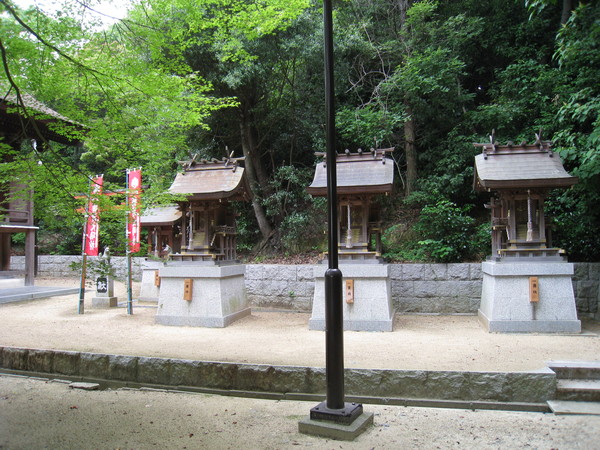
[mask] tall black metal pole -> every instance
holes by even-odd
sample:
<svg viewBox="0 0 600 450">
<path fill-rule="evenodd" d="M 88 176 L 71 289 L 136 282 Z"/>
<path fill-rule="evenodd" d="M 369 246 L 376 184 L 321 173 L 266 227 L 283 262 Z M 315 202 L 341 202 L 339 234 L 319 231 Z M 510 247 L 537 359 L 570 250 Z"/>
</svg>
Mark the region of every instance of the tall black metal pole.
<svg viewBox="0 0 600 450">
<path fill-rule="evenodd" d="M 328 269 L 325 275 L 325 303 L 326 351 L 327 409 L 344 409 L 344 372 L 343 349 L 342 274 L 338 266 L 338 214 L 335 133 L 334 74 L 333 35 L 332 4 L 331 0 L 324 0 L 324 43 L 325 77 L 326 129 L 326 146 L 329 238 L 328 247 Z"/>
</svg>

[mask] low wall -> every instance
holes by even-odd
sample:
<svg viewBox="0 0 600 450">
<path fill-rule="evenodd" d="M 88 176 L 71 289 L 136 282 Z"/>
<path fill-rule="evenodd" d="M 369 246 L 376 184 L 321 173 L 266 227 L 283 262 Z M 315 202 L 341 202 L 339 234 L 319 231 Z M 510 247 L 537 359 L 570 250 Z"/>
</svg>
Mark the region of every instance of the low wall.
<svg viewBox="0 0 600 450">
<path fill-rule="evenodd" d="M 481 263 L 463 263 L 461 264 L 390 264 L 390 273 L 393 302 L 397 312 L 402 313 L 476 314 L 480 301 L 482 281 Z M 245 280 L 249 304 L 254 307 L 303 311 L 311 312 L 314 290 L 314 269 L 326 271 L 326 266 L 304 265 L 247 264 Z M 573 285 L 579 316 L 600 318 L 600 263 L 575 263 L 575 273 L 573 279 Z M 38 256 L 38 276 L 57 277 L 79 277 L 79 271 L 72 271 L 68 266 L 73 262 L 81 262 L 81 256 L 48 256 Z M 116 267 L 117 277 L 124 278 L 126 274 L 126 257 L 112 257 L 111 260 Z M 146 258 L 132 258 L 133 279 L 141 280 L 141 268 Z M 24 257 L 12 257 L 11 266 L 17 270 L 24 268 Z"/>
<path fill-rule="evenodd" d="M 195 390 L 242 395 L 296 400 L 314 398 L 322 399 L 326 391 L 326 376 L 324 368 L 211 362 L 162 358 L 9 347 L 0 347 L 0 369 L 16 373 L 47 375 L 87 381 L 115 382 L 133 386 L 147 385 L 188 390 Z M 550 370 L 512 373 L 496 372 L 454 372 L 410 370 L 361 369 L 346 369 L 344 378 L 348 400 L 369 403 L 411 404 L 409 399 L 442 401 L 434 406 L 447 406 L 481 408 L 494 407 L 486 403 L 522 404 L 521 409 L 527 409 L 555 398 L 556 392 L 556 374 Z"/>
<path fill-rule="evenodd" d="M 37 276 L 40 277 L 66 278 L 80 277 L 81 273 L 81 269 L 71 269 L 71 264 L 76 263 L 81 264 L 82 260 L 82 256 L 58 255 L 41 255 L 37 257 Z M 111 261 L 118 279 L 125 279 L 127 275 L 127 262 L 126 257 L 111 256 Z M 140 257 L 132 257 L 132 275 L 134 280 L 141 281 L 142 265 L 146 258 Z M 25 256 L 11 256 L 11 269 L 16 270 L 24 270 Z M 88 261 L 94 261 L 100 257 L 87 257 Z"/>
</svg>

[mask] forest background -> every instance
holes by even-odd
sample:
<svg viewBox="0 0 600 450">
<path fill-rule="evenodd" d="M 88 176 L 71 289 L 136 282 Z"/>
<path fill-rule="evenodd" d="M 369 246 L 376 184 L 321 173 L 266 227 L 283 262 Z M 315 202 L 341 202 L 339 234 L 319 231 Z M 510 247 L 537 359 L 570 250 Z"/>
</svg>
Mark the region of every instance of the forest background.
<svg viewBox="0 0 600 450">
<path fill-rule="evenodd" d="M 237 204 L 239 247 L 250 258 L 266 259 L 271 255 L 313 255 L 325 248 L 325 201 L 307 195 L 316 160 L 314 153 L 325 149 L 322 5 L 312 0 L 131 0 L 125 18 L 109 18 L 94 0 L 59 1 L 50 10 L 34 6 L 23 10 L 14 0 L 0 0 L 1 96 L 26 92 L 83 127 L 84 146 L 68 147 L 51 142 L 25 143 L 18 153 L 0 143 L 0 179 L 33 178 L 40 254 L 79 254 L 83 216 L 76 212 L 84 200 L 73 197 L 89 190 L 89 177 L 103 172 L 108 192 L 124 188 L 126 168 L 143 167 L 144 208 L 174 201 L 166 192 L 183 160 L 243 155 L 253 194 L 253 202 Z M 432 0 L 342 0 L 334 2 L 336 133 L 338 151 L 394 147 L 397 186 L 394 195 L 383 198 L 385 255 L 389 260 L 452 262 L 482 260 L 490 250 L 489 212 L 483 208 L 489 197 L 473 192 L 474 142 L 488 142 L 493 129 L 498 143 L 535 141 L 535 132 L 552 141 L 570 173 L 579 177 L 579 183 L 569 190 L 552 192 L 545 206 L 554 221 L 554 245 L 566 249 L 572 261 L 600 261 L 600 6 L 597 1 L 545 0 L 436 1 Z M 124 213 L 103 206 L 100 242 L 117 254 L 125 250 Z M 103 201 L 120 202 L 119 195 Z"/>
</svg>

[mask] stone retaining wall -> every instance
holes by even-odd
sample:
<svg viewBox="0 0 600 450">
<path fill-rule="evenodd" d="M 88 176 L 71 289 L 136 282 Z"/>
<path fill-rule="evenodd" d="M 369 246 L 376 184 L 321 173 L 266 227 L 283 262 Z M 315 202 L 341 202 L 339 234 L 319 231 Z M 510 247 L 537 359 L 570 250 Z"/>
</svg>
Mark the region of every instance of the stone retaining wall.
<svg viewBox="0 0 600 450">
<path fill-rule="evenodd" d="M 82 256 L 58 255 L 41 255 L 36 258 L 38 258 L 38 267 L 37 276 L 42 277 L 58 277 L 77 278 L 81 276 L 81 269 L 72 270 L 70 267 L 72 263 L 82 264 Z M 127 262 L 126 257 L 111 256 L 111 262 L 115 270 L 118 279 L 125 279 L 127 274 Z M 141 280 L 142 269 L 142 265 L 146 258 L 138 257 L 132 257 L 132 271 L 133 279 L 137 281 Z M 24 256 L 11 256 L 11 269 L 16 270 L 24 270 L 25 261 Z M 88 257 L 88 261 L 94 261 L 100 257 Z"/>
<path fill-rule="evenodd" d="M 404 313 L 476 314 L 480 301 L 482 281 L 481 263 L 465 263 L 463 264 L 391 264 L 390 270 L 392 297 L 397 312 Z M 314 290 L 314 269 L 326 271 L 326 266 L 302 265 L 247 264 L 245 280 L 249 304 L 254 307 L 303 311 L 311 312 Z M 575 263 L 575 272 L 573 284 L 579 316 L 600 318 L 600 263 Z M 79 272 L 68 269 L 72 261 L 81 262 L 81 256 L 48 256 L 38 256 L 38 276 L 65 277 L 79 277 Z M 112 257 L 112 261 L 117 269 L 118 277 L 124 278 L 126 273 L 126 257 Z M 141 268 L 145 258 L 133 258 L 132 266 L 134 279 L 141 280 Z M 11 264 L 14 269 L 23 269 L 25 257 L 12 257 Z"/>
<path fill-rule="evenodd" d="M 184 389 L 206 389 L 258 396 L 262 393 L 278 398 L 300 399 L 308 394 L 323 396 L 326 391 L 325 368 L 210 362 L 150 357 L 116 355 L 9 347 L 0 347 L 0 369 L 68 377 L 79 380 L 104 380 L 135 385 L 148 385 Z M 481 407 L 487 402 L 530 404 L 541 404 L 556 397 L 556 374 L 550 370 L 530 372 L 455 372 L 411 370 L 363 369 L 345 369 L 345 390 L 349 401 L 363 401 L 367 403 L 406 403 L 406 399 L 437 400 L 452 402 L 470 402 Z"/>
</svg>

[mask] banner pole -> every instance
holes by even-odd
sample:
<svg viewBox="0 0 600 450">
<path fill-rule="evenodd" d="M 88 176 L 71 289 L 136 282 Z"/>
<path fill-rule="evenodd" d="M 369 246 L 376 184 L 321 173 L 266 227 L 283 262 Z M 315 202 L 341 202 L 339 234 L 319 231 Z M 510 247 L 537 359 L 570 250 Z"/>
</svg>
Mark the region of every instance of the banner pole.
<svg viewBox="0 0 600 450">
<path fill-rule="evenodd" d="M 87 230 L 87 213 L 84 216 L 84 222 L 82 244 L 82 268 L 80 280 L 79 298 L 78 307 L 78 314 L 84 314 L 84 305 L 85 289 L 86 275 L 87 255 L 85 251 L 85 246 Z M 86 208 L 87 211 L 87 205 Z"/>
<path fill-rule="evenodd" d="M 88 196 L 84 210 L 84 219 L 82 241 L 82 268 L 80 280 L 79 298 L 78 305 L 78 314 L 84 314 L 84 307 L 85 289 L 86 275 L 87 257 L 86 250 L 87 230 L 87 226 L 89 215 L 89 205 L 91 201 L 91 197 L 92 181 L 90 181 L 88 189 Z"/>
<path fill-rule="evenodd" d="M 128 168 L 126 171 L 126 225 L 125 229 L 126 233 L 126 247 L 127 269 L 127 314 L 131 315 L 133 314 L 132 305 L 132 281 L 131 258 L 130 238 L 131 238 L 129 231 L 129 225 L 131 217 L 130 210 L 129 174 L 130 170 Z"/>
</svg>

